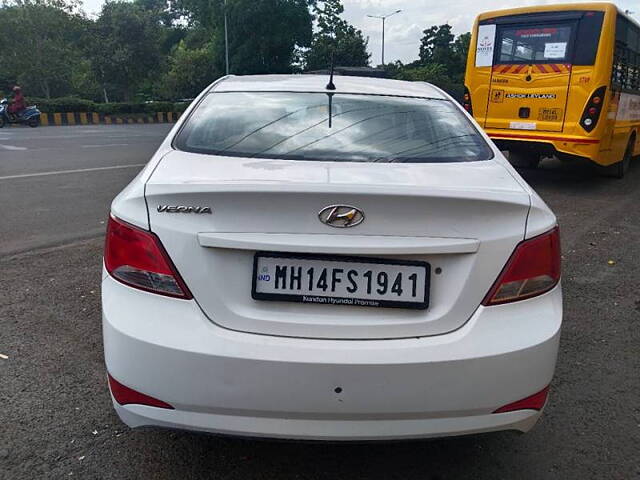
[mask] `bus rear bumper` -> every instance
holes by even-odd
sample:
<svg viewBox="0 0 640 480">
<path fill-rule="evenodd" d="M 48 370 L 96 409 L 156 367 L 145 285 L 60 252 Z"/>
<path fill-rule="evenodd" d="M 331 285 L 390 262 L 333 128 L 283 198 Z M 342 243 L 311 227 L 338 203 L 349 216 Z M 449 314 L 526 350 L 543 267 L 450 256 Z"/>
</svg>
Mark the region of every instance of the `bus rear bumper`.
<svg viewBox="0 0 640 480">
<path fill-rule="evenodd" d="M 534 150 L 545 156 L 561 156 L 565 155 L 582 158 L 598 163 L 601 157 L 600 152 L 600 139 L 588 137 L 570 135 L 566 135 L 561 133 L 553 134 L 549 132 L 532 132 L 508 131 L 496 129 L 486 129 L 487 133 L 498 147 L 503 150 Z"/>
</svg>

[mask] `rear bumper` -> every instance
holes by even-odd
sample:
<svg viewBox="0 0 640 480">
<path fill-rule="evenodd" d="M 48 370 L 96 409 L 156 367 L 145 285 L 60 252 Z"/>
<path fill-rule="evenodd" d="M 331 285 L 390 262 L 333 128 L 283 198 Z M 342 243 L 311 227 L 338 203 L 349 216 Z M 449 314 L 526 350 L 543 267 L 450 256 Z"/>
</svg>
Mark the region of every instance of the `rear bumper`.
<svg viewBox="0 0 640 480">
<path fill-rule="evenodd" d="M 526 432 L 534 426 L 542 412 L 530 410 L 497 414 L 442 418 L 372 419 L 365 420 L 317 419 L 302 418 L 304 419 L 231 415 L 195 412 L 179 412 L 138 405 L 122 406 L 113 401 L 115 409 L 122 421 L 132 428 L 146 426 L 188 430 L 236 436 L 310 440 L 341 441 L 357 441 L 414 439 L 465 435 L 508 430 Z"/>
<path fill-rule="evenodd" d="M 106 366 L 111 375 L 124 385 L 173 405 L 175 410 L 136 405 L 114 405 L 121 419 L 131 427 L 150 425 L 247 436 L 336 440 L 398 439 L 454 435 L 513 429 L 527 432 L 534 424 L 541 413 L 532 409 L 492 415 L 496 408 L 536 393 L 550 383 L 554 371 L 563 309 L 560 287 L 540 297 L 509 305 L 480 308 L 462 328 L 447 335 L 408 339 L 359 341 L 293 339 L 241 333 L 223 329 L 206 319 L 195 302 L 162 297 L 129 288 L 106 276 L 103 281 L 103 323 Z"/>
<path fill-rule="evenodd" d="M 521 145 L 526 148 L 533 148 L 538 150 L 543 154 L 554 155 L 552 154 L 561 153 L 584 158 L 597 162 L 600 148 L 600 139 L 583 136 L 567 135 L 560 133 L 527 131 L 525 132 L 521 131 L 494 129 L 486 129 L 487 134 L 489 135 L 499 148 L 507 150 L 515 145 Z"/>
</svg>

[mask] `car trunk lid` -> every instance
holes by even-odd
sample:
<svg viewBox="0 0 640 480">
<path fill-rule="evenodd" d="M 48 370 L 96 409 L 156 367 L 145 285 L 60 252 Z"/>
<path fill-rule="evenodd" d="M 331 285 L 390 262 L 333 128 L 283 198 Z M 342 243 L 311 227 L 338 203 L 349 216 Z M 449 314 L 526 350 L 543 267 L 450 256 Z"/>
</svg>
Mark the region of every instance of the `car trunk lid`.
<svg viewBox="0 0 640 480">
<path fill-rule="evenodd" d="M 221 157 L 173 151 L 157 166 L 146 187 L 151 229 L 158 235 L 201 308 L 213 322 L 230 329 L 263 334 L 313 338 L 393 338 L 442 334 L 459 328 L 469 319 L 498 275 L 516 244 L 523 239 L 530 196 L 507 170 L 496 161 L 419 164 L 286 161 Z M 255 252 L 325 255 L 334 258 L 368 257 L 391 262 L 426 262 L 431 266 L 429 306 L 426 310 L 311 304 L 255 300 L 252 296 Z M 332 228 L 322 223 L 317 215 L 324 207 L 337 204 L 353 205 L 365 212 L 365 221 L 353 228 Z M 211 212 L 195 212 L 210 207 Z"/>
</svg>

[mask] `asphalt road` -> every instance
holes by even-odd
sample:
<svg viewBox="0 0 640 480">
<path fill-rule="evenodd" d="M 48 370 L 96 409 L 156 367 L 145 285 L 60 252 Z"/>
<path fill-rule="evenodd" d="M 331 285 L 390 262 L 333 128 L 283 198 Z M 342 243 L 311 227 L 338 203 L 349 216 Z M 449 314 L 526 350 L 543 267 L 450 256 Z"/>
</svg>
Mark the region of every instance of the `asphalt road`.
<svg viewBox="0 0 640 480">
<path fill-rule="evenodd" d="M 111 200 L 135 175 L 151 156 L 172 125 L 165 124 L 150 125 L 115 125 L 37 128 L 7 128 L 0 130 L 0 247 L 0 256 L 102 235 Z"/>
<path fill-rule="evenodd" d="M 558 367 L 546 413 L 533 431 L 526 435 L 503 433 L 453 439 L 375 444 L 315 444 L 241 440 L 181 432 L 127 429 L 117 418 L 109 402 L 102 356 L 99 292 L 103 221 L 111 198 L 133 177 L 167 130 L 166 125 L 20 129 L 0 131 L 0 349 L 0 362 L 0 479 L 78 478 L 133 479 L 380 479 L 640 479 L 640 270 L 640 160 L 623 181 L 597 177 L 588 167 L 544 161 L 540 170 L 521 172 L 559 216 L 563 237 L 565 317 Z M 29 176 L 36 173 L 123 165 L 127 168 Z"/>
</svg>

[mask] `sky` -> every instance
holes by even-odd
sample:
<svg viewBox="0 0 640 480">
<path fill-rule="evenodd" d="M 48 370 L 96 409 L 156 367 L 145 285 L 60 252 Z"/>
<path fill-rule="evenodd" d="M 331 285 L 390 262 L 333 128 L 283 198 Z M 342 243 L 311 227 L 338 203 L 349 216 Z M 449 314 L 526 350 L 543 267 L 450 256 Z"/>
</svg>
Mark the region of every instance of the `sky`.
<svg viewBox="0 0 640 480">
<path fill-rule="evenodd" d="M 477 14 L 483 11 L 534 5 L 569 3 L 555 0 L 399 0 L 342 0 L 345 8 L 344 17 L 363 32 L 364 36 L 369 38 L 369 50 L 372 54 L 371 61 L 373 65 L 379 64 L 381 59 L 381 35 L 382 29 L 381 20 L 369 18 L 365 15 L 385 15 L 401 8 L 402 12 L 388 19 L 385 28 L 385 62 L 400 60 L 405 63 L 413 61 L 418 57 L 419 45 L 423 30 L 433 25 L 448 23 L 453 26 L 453 33 L 458 34 L 469 31 Z M 613 2 L 622 10 L 631 10 L 633 18 L 640 22 L 640 3 L 636 0 L 616 0 Z M 100 11 L 103 0 L 84 0 L 84 8 L 90 15 Z M 572 2 L 579 2 L 587 0 L 572 0 Z"/>
</svg>

